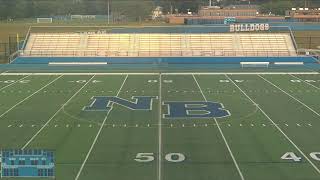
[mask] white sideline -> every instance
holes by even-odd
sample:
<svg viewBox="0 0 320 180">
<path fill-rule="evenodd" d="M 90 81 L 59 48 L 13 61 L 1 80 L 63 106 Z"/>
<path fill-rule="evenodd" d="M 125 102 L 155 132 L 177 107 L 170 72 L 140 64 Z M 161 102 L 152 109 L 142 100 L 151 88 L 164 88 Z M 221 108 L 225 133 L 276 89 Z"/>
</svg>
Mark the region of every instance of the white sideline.
<svg viewBox="0 0 320 180">
<path fill-rule="evenodd" d="M 241 65 L 268 65 L 271 63 L 269 62 L 240 62 Z"/>
<path fill-rule="evenodd" d="M 12 83 L 5 86 L 1 88 L 0 87 L 0 91 L 15 84 L 20 81 L 26 78 L 31 76 L 32 75 L 28 75 L 24 77 L 19 79 Z"/>
<path fill-rule="evenodd" d="M 65 66 L 63 65 L 67 66 L 80 65 L 106 65 L 109 63 L 105 62 L 49 62 L 48 65 L 51 66 Z"/>
<path fill-rule="evenodd" d="M 318 87 L 312 84 L 297 77 L 292 74 L 289 75 L 309 85 L 319 90 L 320 90 L 320 87 Z"/>
<path fill-rule="evenodd" d="M 38 135 L 51 121 L 69 102 L 86 86 L 95 76 L 92 76 L 81 88 L 77 91 L 62 105 L 48 120 L 40 129 L 36 132 L 22 148 L 23 151 Z"/>
<path fill-rule="evenodd" d="M 260 111 L 264 114 L 264 115 L 278 130 L 299 152 L 299 153 L 303 155 L 305 159 L 309 162 L 316 171 L 320 174 L 320 170 L 318 168 L 308 157 L 291 139 L 286 135 L 278 125 L 266 114 L 262 108 L 246 94 L 231 78 L 227 75 L 224 75 L 243 93 Z"/>
<path fill-rule="evenodd" d="M 161 93 L 162 85 L 162 76 L 160 72 L 159 77 L 159 117 L 158 124 L 159 122 L 158 129 L 158 180 L 161 180 L 162 178 L 162 161 L 161 163 L 162 157 L 162 111 L 162 102 L 161 97 L 162 91 Z"/>
<path fill-rule="evenodd" d="M 50 73 L 40 72 L 36 72 L 34 73 L 6 73 L 0 74 L 0 76 L 3 75 L 3 76 L 14 75 L 65 75 L 63 76 L 72 75 L 157 75 L 160 73 L 90 73 L 92 72 L 86 73 L 74 73 L 62 72 Z"/>
<path fill-rule="evenodd" d="M 228 150 L 231 157 L 238 172 L 241 179 L 242 180 L 244 180 L 244 177 L 234 156 L 232 151 L 227 141 L 219 124 L 217 120 L 216 119 L 215 117 L 214 119 L 215 123 L 217 126 L 221 135 Z M 203 92 L 200 85 L 199 84 L 195 76 L 193 75 L 192 75 L 202 95 L 205 101 L 208 102 L 206 97 Z"/>
<path fill-rule="evenodd" d="M 275 65 L 304 65 L 304 62 L 274 62 Z"/>
<path fill-rule="evenodd" d="M 263 80 L 267 82 L 281 91 L 293 99 L 298 102 L 305 107 L 311 111 L 315 114 L 320 117 L 320 114 L 316 111 L 310 107 L 308 106 L 304 103 L 290 94 L 283 90 L 279 87 L 270 81 L 259 75 L 258 75 L 259 77 L 263 79 Z"/>
<path fill-rule="evenodd" d="M 225 72 L 221 73 L 217 72 L 218 73 L 212 72 L 202 72 L 184 73 L 163 73 L 161 74 L 168 75 L 202 75 L 236 75 L 258 75 L 258 74 L 262 75 L 266 74 L 266 75 L 270 74 L 270 75 L 274 74 L 275 75 L 286 75 L 291 74 L 312 75 L 316 75 L 320 74 L 319 72 L 313 72 L 307 71 L 309 72 Z"/>
<path fill-rule="evenodd" d="M 101 133 L 107 119 L 109 115 L 112 110 L 113 106 L 113 104 L 112 104 L 110 109 L 104 119 L 103 122 L 100 127 L 90 148 L 82 164 L 75 178 L 75 180 L 78 180 L 87 161 L 96 143 L 99 136 L 100 136 L 100 132 Z M 116 97 L 118 97 L 128 77 L 128 76 L 127 74 L 123 82 L 116 95 Z"/>
<path fill-rule="evenodd" d="M 60 76 L 50 82 L 39 89 L 30 95 L 19 102 L 17 103 L 9 109 L 0 115 L 0 119 L 1 118 L 6 114 L 16 107 L 17 106 L 30 98 L 34 95 L 41 91 L 41 90 L 45 88 L 57 80 L 63 76 L 64 75 L 60 75 Z"/>
<path fill-rule="evenodd" d="M 307 71 L 309 72 L 221 72 L 192 72 L 172 73 L 169 72 L 165 73 L 161 73 L 164 75 L 194 75 L 192 74 L 199 75 L 226 75 L 224 74 L 233 75 L 255 75 L 259 74 L 262 75 L 266 74 L 283 75 L 293 74 L 302 75 L 315 75 L 320 74 L 319 72 L 313 72 Z M 4 73 L 0 74 L 0 76 L 17 75 L 66 75 L 115 75 L 158 75 L 159 73 L 133 73 L 85 73 L 70 73 L 64 72 L 48 73 L 44 72 L 24 73 L 14 73 L 6 72 L 8 73 Z"/>
</svg>

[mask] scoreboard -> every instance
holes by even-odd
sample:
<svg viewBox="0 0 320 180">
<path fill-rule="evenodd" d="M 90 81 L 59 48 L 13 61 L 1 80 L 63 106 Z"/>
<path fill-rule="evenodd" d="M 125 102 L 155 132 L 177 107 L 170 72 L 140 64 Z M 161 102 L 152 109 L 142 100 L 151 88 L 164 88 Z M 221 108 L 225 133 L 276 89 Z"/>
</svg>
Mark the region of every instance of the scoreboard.
<svg viewBox="0 0 320 180">
<path fill-rule="evenodd" d="M 54 155 L 53 151 L 48 150 L 36 149 L 23 150 L 19 149 L 13 150 L 1 150 L 1 177 L 50 177 L 54 178 L 55 174 L 54 167 L 55 169 L 54 159 Z"/>
</svg>

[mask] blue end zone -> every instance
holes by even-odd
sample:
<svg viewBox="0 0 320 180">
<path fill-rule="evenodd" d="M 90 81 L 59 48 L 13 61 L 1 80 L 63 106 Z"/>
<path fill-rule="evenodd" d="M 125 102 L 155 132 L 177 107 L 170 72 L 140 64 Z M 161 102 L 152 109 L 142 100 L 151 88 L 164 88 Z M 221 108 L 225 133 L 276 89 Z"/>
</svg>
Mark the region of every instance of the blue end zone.
<svg viewBox="0 0 320 180">
<path fill-rule="evenodd" d="M 167 57 L 163 58 L 143 57 L 136 57 L 128 58 L 114 57 L 110 58 L 106 57 L 18 57 L 10 64 L 47 64 L 50 62 L 107 62 L 110 64 L 238 64 L 241 62 L 271 62 L 269 63 L 278 62 L 295 62 L 314 63 L 318 63 L 317 59 L 313 57 L 309 56 L 300 56 L 296 57 Z"/>
</svg>

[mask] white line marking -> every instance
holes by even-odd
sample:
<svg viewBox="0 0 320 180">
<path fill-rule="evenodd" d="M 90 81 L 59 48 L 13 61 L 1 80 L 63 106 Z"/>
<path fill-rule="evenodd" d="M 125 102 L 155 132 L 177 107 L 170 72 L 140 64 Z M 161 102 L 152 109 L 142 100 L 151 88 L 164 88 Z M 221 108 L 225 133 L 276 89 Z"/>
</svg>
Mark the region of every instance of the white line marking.
<svg viewBox="0 0 320 180">
<path fill-rule="evenodd" d="M 215 123 L 217 126 L 221 135 L 228 150 L 231 157 L 238 172 L 241 179 L 242 180 L 244 180 L 244 177 L 234 156 L 228 143 L 218 122 L 215 117 L 214 119 Z M 203 97 L 206 102 L 208 102 L 206 97 L 203 92 L 200 85 L 199 84 L 195 76 L 194 75 L 193 73 L 192 75 Z"/>
<path fill-rule="evenodd" d="M 309 162 L 316 171 L 320 174 L 320 170 L 318 168 L 308 157 L 293 141 L 289 138 L 275 122 L 270 118 L 260 106 L 257 106 L 257 107 L 264 115 L 278 130 L 299 152 L 299 153 L 303 155 L 305 159 Z M 237 85 L 228 75 L 224 75 L 243 93 L 253 104 L 256 104 L 255 101 L 254 101 Z"/>
<path fill-rule="evenodd" d="M 12 73 L 8 72 L 6 73 L 0 74 L 0 76 L 15 75 L 65 75 L 63 76 L 72 75 L 157 75 L 160 73 L 68 73 L 62 72 L 54 73 L 50 72 L 46 73 L 47 72 L 42 72 L 36 73 L 38 72 L 32 73 Z"/>
<path fill-rule="evenodd" d="M 12 83 L 5 86 L 1 88 L 0 87 L 0 91 L 1 91 L 6 88 L 11 86 L 24 79 L 28 77 L 30 77 L 30 75 L 28 75 L 24 77 L 19 79 Z"/>
<path fill-rule="evenodd" d="M 301 101 L 285 91 L 281 89 L 281 88 L 274 84 L 270 81 L 259 75 L 258 76 L 264 80 L 278 89 L 293 99 L 301 104 L 305 107 L 307 108 L 315 114 L 320 117 L 320 114 L 311 108 Z"/>
<path fill-rule="evenodd" d="M 308 82 L 297 77 L 292 74 L 289 75 L 309 85 L 319 90 L 320 90 L 320 87 L 318 87 Z"/>
<path fill-rule="evenodd" d="M 192 74 L 199 75 L 226 75 L 224 74 L 233 75 L 242 75 L 261 74 L 277 74 L 281 75 L 294 74 L 306 74 L 313 75 L 320 74 L 319 72 L 313 72 L 307 71 L 309 72 L 227 72 L 223 73 L 205 72 L 197 72 L 177 73 L 162 73 L 162 75 L 194 75 Z M 157 75 L 160 73 L 62 73 L 46 73 L 42 72 L 26 73 L 13 73 L 8 72 L 0 74 L 0 76 L 13 75 Z"/>
<path fill-rule="evenodd" d="M 87 161 L 97 141 L 101 133 L 104 126 L 109 115 L 112 110 L 113 106 L 113 104 L 111 104 L 111 107 L 104 119 L 103 122 L 100 127 L 98 133 L 97 133 L 93 142 L 83 162 L 75 178 L 75 180 L 78 180 Z M 118 97 L 128 77 L 128 76 L 127 74 L 121 86 L 116 95 L 116 97 Z"/>
<path fill-rule="evenodd" d="M 159 102 L 158 106 L 159 110 L 158 125 L 159 123 L 158 130 L 158 180 L 161 180 L 162 178 L 162 157 L 161 159 L 162 153 L 162 108 L 161 104 L 162 98 L 162 75 L 163 74 L 159 73 Z M 149 123 L 148 126 L 149 128 Z"/>
<path fill-rule="evenodd" d="M 50 117 L 44 125 L 44 126 L 41 127 L 29 140 L 22 148 L 22 150 L 26 148 L 41 132 L 51 121 L 71 100 L 88 84 L 95 76 L 92 76 L 79 90 L 75 92 L 75 94 L 68 99 L 54 114 Z"/>
<path fill-rule="evenodd" d="M 39 89 L 35 92 L 25 98 L 19 102 L 17 103 L 9 109 L 0 115 L 0 119 L 1 118 L 6 114 L 19 105 L 30 98 L 34 95 L 36 94 L 51 84 L 63 76 L 64 75 L 60 75 L 60 76 L 50 82 Z"/>
</svg>

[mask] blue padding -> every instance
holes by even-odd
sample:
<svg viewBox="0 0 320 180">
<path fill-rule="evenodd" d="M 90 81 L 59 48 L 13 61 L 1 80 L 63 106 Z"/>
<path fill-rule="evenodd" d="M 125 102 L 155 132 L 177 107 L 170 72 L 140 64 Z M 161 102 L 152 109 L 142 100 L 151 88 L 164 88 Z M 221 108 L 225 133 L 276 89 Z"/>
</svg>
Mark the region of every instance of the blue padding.
<svg viewBox="0 0 320 180">
<path fill-rule="evenodd" d="M 101 57 L 50 57 L 19 57 L 14 60 L 11 64 L 47 64 L 50 62 L 107 62 L 111 64 L 127 64 L 131 63 L 136 64 L 159 64 L 163 63 L 170 64 L 234 64 L 242 62 L 296 62 L 313 63 L 317 62 L 315 58 L 311 57 L 303 56 L 297 57 L 174 57 L 158 58 L 154 58 L 150 57 L 146 58 L 139 57 L 135 58 L 121 58 L 115 57 L 111 58 Z"/>
</svg>

